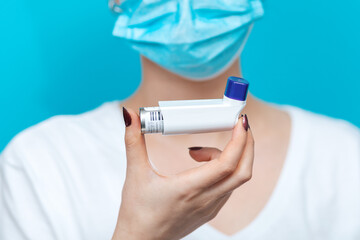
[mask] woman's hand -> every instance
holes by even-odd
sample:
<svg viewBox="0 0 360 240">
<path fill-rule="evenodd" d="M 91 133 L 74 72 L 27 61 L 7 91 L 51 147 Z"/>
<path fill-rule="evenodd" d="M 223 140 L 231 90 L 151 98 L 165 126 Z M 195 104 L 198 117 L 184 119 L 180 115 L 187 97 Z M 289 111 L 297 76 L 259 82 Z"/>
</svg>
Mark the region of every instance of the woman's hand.
<svg viewBox="0 0 360 240">
<path fill-rule="evenodd" d="M 241 117 L 233 130 L 232 137 L 222 152 L 215 148 L 190 149 L 190 155 L 197 161 L 208 161 L 202 165 L 172 176 L 162 176 L 153 169 L 148 158 L 144 137 L 141 133 L 139 116 L 134 111 L 123 108 L 123 112 L 126 125 L 125 139 L 127 162 L 126 180 L 122 192 L 122 199 L 116 228 L 113 236 L 113 240 L 152 239 L 179 239 L 187 235 L 203 224 L 214 218 L 230 196 L 233 190 L 245 183 L 251 178 L 254 155 L 254 140 L 248 124 L 246 115 Z"/>
</svg>

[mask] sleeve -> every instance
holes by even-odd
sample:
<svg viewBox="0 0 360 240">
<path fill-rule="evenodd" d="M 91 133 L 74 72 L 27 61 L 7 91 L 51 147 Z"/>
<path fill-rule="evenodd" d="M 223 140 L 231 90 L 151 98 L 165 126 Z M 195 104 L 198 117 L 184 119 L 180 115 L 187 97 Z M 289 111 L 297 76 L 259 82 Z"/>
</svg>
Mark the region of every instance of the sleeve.
<svg viewBox="0 0 360 240">
<path fill-rule="evenodd" d="M 27 149 L 32 146 L 31 142 L 33 138 L 29 138 L 27 134 L 20 134 L 12 140 L 0 155 L 0 187 L 1 191 L 0 202 L 0 239 L 5 240 L 30 239 L 56 239 L 54 230 L 43 207 L 42 201 L 35 185 L 36 180 L 31 172 L 31 168 L 27 167 L 24 161 L 31 161 L 31 155 L 27 154 Z"/>
<path fill-rule="evenodd" d="M 328 218 L 322 222 L 332 223 L 331 229 L 335 230 L 331 236 L 334 239 L 359 239 L 360 233 L 360 146 L 360 132 L 357 127 L 345 121 L 342 120 L 330 127 L 326 138 L 331 139 L 331 144 L 325 147 L 328 152 L 323 162 L 322 169 L 326 168 L 326 164 L 332 166 L 328 170 L 327 177 L 328 181 L 324 183 L 324 188 L 326 187 L 329 194 L 327 199 L 327 203 L 322 205 L 327 207 L 326 209 Z M 327 142 L 324 138 L 323 142 Z"/>
<path fill-rule="evenodd" d="M 339 205 L 342 211 L 338 213 L 338 219 L 343 221 L 344 225 L 344 232 L 339 238 L 347 239 L 351 238 L 350 233 L 356 233 L 356 237 L 352 238 L 353 239 L 360 239 L 360 176 L 360 129 L 349 123 L 344 133 L 348 134 L 346 139 L 345 135 L 342 139 L 345 146 L 342 152 L 343 158 L 340 158 L 339 170 L 343 172 L 338 176 L 342 179 L 336 187 L 341 196 L 342 201 Z"/>
</svg>

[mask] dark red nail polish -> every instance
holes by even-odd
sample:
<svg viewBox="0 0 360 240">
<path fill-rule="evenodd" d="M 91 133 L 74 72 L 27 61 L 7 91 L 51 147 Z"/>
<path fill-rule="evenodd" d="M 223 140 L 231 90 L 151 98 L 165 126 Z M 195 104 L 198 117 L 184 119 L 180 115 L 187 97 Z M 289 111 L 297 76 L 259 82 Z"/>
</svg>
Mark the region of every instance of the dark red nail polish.
<svg viewBox="0 0 360 240">
<path fill-rule="evenodd" d="M 248 130 L 249 126 L 247 115 L 245 114 L 243 118 L 243 126 L 246 131 Z"/>
<path fill-rule="evenodd" d="M 128 112 L 124 106 L 123 108 L 123 116 L 126 128 L 127 127 L 131 125 L 131 117 L 129 113 Z"/>
<path fill-rule="evenodd" d="M 192 150 L 199 150 L 203 148 L 204 147 L 190 147 L 187 149 Z"/>
<path fill-rule="evenodd" d="M 243 117 L 243 115 L 242 113 L 239 117 L 239 119 Z"/>
</svg>

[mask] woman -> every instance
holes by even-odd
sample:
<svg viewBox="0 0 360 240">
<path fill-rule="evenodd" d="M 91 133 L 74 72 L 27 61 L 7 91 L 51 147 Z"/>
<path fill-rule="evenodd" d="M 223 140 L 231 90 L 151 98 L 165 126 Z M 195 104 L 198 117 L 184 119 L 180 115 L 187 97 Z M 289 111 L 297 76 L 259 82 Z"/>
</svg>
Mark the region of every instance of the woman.
<svg viewBox="0 0 360 240">
<path fill-rule="evenodd" d="M 54 117 L 24 131 L 13 139 L 1 156 L 1 171 L 3 191 L 1 239 L 121 239 L 360 239 L 360 130 L 347 122 L 322 116 L 289 106 L 279 106 L 262 102 L 250 94 L 242 116 L 232 131 L 178 136 L 141 135 L 139 117 L 136 112 L 139 107 L 156 106 L 159 100 L 210 99 L 223 97 L 227 76 L 242 76 L 239 56 L 254 21 L 262 15 L 261 2 L 256 0 L 182 1 L 153 1 L 128 0 L 120 4 L 121 12 L 114 30 L 114 35 L 128 39 L 131 46 L 138 50 L 142 56 L 142 84 L 129 99 L 106 103 L 94 110 L 80 115 Z"/>
</svg>

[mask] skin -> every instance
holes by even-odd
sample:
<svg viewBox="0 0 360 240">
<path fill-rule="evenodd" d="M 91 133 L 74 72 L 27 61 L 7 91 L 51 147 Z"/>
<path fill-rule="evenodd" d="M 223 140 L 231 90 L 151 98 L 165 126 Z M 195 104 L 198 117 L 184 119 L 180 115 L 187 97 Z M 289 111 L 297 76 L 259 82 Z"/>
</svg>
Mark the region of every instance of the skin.
<svg viewBox="0 0 360 240">
<path fill-rule="evenodd" d="M 238 123 L 232 131 L 187 135 L 165 136 L 158 134 L 141 135 L 139 119 L 137 114 L 139 107 L 157 106 L 159 100 L 207 99 L 222 98 L 228 76 L 242 76 L 239 59 L 220 75 L 212 79 L 201 82 L 192 81 L 172 73 L 141 56 L 142 68 L 142 83 L 135 93 L 129 98 L 122 102 L 120 107 L 125 106 L 131 115 L 132 124 L 126 128 L 125 139 L 128 167 L 117 224 L 112 239 L 178 239 L 188 234 L 206 222 L 219 231 L 227 235 L 232 235 L 244 228 L 252 222 L 265 206 L 278 180 L 286 155 L 290 137 L 291 121 L 288 114 L 255 98 L 250 92 L 248 95 L 247 104 L 243 111 L 248 117 L 250 128 L 247 132 L 242 125 L 243 119 L 239 119 Z M 187 149 L 193 146 L 201 146 L 205 148 L 193 152 Z"/>
</svg>

